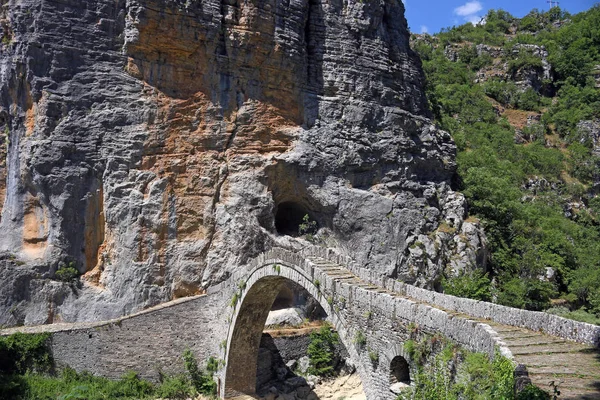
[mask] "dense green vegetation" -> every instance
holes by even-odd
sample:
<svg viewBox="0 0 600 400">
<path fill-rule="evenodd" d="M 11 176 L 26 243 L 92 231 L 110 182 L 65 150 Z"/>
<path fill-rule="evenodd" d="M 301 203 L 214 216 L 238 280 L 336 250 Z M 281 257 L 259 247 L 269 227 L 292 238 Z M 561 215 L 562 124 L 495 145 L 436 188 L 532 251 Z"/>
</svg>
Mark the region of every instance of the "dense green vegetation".
<svg viewBox="0 0 600 400">
<path fill-rule="evenodd" d="M 17 374 L 23 374 L 29 371 L 44 373 L 50 372 L 53 365 L 53 360 L 47 348 L 47 342 L 51 334 L 28 334 L 16 333 L 9 336 L 0 336 L 0 374 L 4 375 Z"/>
<path fill-rule="evenodd" d="M 4 400 L 62 400 L 81 399 L 90 400 L 113 399 L 153 399 L 157 398 L 186 399 L 201 394 L 212 396 L 216 395 L 216 384 L 212 378 L 219 366 L 218 361 L 210 357 L 207 363 L 206 371 L 200 369 L 191 351 L 186 350 L 182 356 L 187 373 L 175 376 L 161 375 L 160 384 L 154 384 L 139 378 L 135 372 L 129 372 L 117 381 L 91 375 L 86 372 L 78 373 L 68 368 L 61 371 L 58 377 L 54 372 L 54 363 L 46 345 L 50 334 L 37 334 L 33 335 L 17 333 L 13 335 L 0 338 L 0 398 Z"/>
<path fill-rule="evenodd" d="M 547 393 L 534 386 L 528 387 L 524 395 L 514 396 L 514 366 L 510 360 L 497 354 L 492 361 L 486 354 L 473 353 L 459 347 L 440 336 L 427 336 L 418 340 L 410 340 L 404 343 L 405 349 L 414 363 L 419 366 L 416 375 L 411 378 L 414 383 L 410 388 L 405 390 L 398 396 L 398 400 L 410 399 L 414 400 L 445 399 L 499 400 L 546 399 L 550 398 Z"/>
<path fill-rule="evenodd" d="M 520 20 L 501 10 L 489 11 L 484 26 L 467 24 L 445 30 L 434 36 L 422 36 L 412 42 L 422 59 L 427 78 L 427 94 L 438 125 L 452 134 L 458 147 L 456 188 L 466 194 L 471 213 L 481 220 L 488 238 L 491 251 L 491 269 L 488 275 L 467 275 L 444 281 L 445 291 L 455 294 L 487 300 L 492 299 L 502 304 L 534 310 L 544 310 L 557 303 L 552 312 L 593 323 L 600 322 L 600 198 L 596 193 L 600 179 L 600 159 L 592 154 L 592 141 L 576 128 L 579 121 L 600 118 L 600 93 L 593 76 L 600 63 L 600 6 L 595 6 L 586 12 L 571 16 L 556 7 L 547 12 L 533 11 Z M 515 81 L 521 71 L 541 71 L 542 59 L 521 43 L 545 46 L 553 73 L 553 79 L 544 79 L 537 88 L 519 88 Z M 516 144 L 514 116 L 526 115 L 526 111 L 540 111 L 540 122 L 521 128 L 523 141 Z M 505 51 L 496 61 L 487 53 L 477 54 L 476 46 L 482 43 Z M 458 60 L 452 61 L 443 53 L 446 47 L 457 48 Z M 476 79 L 476 72 L 496 72 L 485 79 Z M 554 277 L 547 278 L 548 268 L 552 269 Z"/>
<path fill-rule="evenodd" d="M 339 335 L 332 329 L 330 325 L 326 324 L 319 329 L 319 331 L 310 333 L 310 342 L 307 351 L 310 363 L 307 372 L 310 374 L 318 376 L 332 376 L 335 372 L 335 347 L 339 342 Z"/>
</svg>

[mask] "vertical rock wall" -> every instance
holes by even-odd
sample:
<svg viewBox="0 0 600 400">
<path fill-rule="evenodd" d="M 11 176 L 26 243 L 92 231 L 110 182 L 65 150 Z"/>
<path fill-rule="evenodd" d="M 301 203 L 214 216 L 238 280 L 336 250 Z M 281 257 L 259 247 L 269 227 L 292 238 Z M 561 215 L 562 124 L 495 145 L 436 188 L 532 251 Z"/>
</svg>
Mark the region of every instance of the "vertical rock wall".
<svg viewBox="0 0 600 400">
<path fill-rule="evenodd" d="M 465 200 L 448 186 L 455 167 L 455 148 L 448 134 L 433 127 L 423 91 L 423 76 L 417 56 L 410 50 L 401 1 L 290 0 L 229 1 L 135 0 L 3 0 L 0 24 L 4 33 L 0 46 L 0 131 L 7 134 L 0 155 L 7 154 L 4 168 L 0 163 L 0 195 L 4 195 L 0 228 L 0 324 L 24 324 L 106 319 L 178 297 L 200 293 L 229 276 L 235 268 L 275 244 L 299 250 L 306 241 L 277 233 L 276 216 L 281 204 L 290 204 L 316 221 L 319 229 L 313 240 L 354 257 L 359 263 L 383 274 L 430 287 L 435 285 L 446 268 L 454 270 L 473 267 L 481 256 L 482 234 L 474 224 L 465 222 Z M 55 271 L 71 265 L 83 275 L 78 284 L 56 281 Z"/>
</svg>

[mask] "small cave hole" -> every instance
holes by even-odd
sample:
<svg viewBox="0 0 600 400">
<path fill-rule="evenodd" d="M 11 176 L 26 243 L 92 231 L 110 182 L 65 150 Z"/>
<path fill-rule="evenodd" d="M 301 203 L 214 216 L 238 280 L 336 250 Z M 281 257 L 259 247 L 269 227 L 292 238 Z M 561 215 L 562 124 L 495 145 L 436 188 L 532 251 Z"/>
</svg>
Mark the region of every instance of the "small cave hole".
<svg viewBox="0 0 600 400">
<path fill-rule="evenodd" d="M 405 358 L 400 356 L 395 356 L 390 365 L 390 386 L 407 386 L 411 384 L 410 376 L 410 372 L 409 365 Z"/>
<path fill-rule="evenodd" d="M 299 204 L 294 202 L 284 202 L 278 205 L 275 217 L 275 226 L 278 233 L 282 235 L 295 236 L 299 236 L 301 226 L 304 222 L 304 217 L 309 214 L 307 210 Z M 313 226 L 312 229 L 316 230 L 318 226 Z M 315 221 L 309 217 L 310 221 Z"/>
</svg>

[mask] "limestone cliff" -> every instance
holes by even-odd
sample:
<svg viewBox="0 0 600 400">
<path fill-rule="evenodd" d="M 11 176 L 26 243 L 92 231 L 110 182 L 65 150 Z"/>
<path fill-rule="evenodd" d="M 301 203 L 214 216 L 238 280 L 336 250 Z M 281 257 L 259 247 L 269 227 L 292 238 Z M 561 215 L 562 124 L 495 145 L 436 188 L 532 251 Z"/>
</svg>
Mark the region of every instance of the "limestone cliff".
<svg viewBox="0 0 600 400">
<path fill-rule="evenodd" d="M 425 286 L 435 285 L 443 272 L 473 266 L 482 255 L 483 236 L 477 225 L 466 221 L 465 200 L 448 186 L 455 169 L 455 148 L 450 136 L 432 124 L 422 88 L 424 79 L 417 56 L 410 49 L 401 0 L 249 0 L 2 0 L 0 59 L 0 130 L 7 136 L 0 149 L 7 161 L 0 165 L 1 193 L 4 198 L 0 228 L 0 324 L 26 324 L 110 318 L 173 298 L 194 294 L 226 278 L 232 270 L 273 245 L 299 249 L 308 242 L 294 237 L 304 214 L 318 223 L 313 242 L 335 248 L 380 273 Z M 78 284 L 58 281 L 54 273 L 69 264 L 83 274 Z"/>
</svg>

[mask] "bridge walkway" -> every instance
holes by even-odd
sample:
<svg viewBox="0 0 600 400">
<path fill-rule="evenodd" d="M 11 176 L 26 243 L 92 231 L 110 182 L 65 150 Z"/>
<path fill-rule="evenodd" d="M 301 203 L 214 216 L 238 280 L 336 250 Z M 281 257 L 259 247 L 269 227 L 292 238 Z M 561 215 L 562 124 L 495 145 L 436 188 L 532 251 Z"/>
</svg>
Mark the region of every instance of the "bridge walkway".
<svg viewBox="0 0 600 400">
<path fill-rule="evenodd" d="M 543 333 L 508 325 L 500 324 L 493 321 L 476 318 L 465 314 L 444 310 L 447 313 L 487 324 L 494 329 L 512 352 L 515 362 L 526 365 L 533 384 L 552 393 L 551 381 L 555 383 L 560 391 L 559 399 L 600 400 L 600 350 L 590 345 L 581 344 Z M 364 281 L 342 266 L 325 259 L 317 257 L 309 257 L 309 260 L 335 280 L 352 284 L 370 291 L 389 294 L 396 297 L 401 297 L 420 302 L 407 296 L 396 293 Z M 428 304 L 432 307 L 442 309 L 434 305 Z"/>
<path fill-rule="evenodd" d="M 488 324 L 495 330 L 510 349 L 517 363 L 526 365 L 531 379 L 534 384 L 552 393 L 551 381 L 555 384 L 560 392 L 559 399 L 573 399 L 600 400 L 600 351 L 594 347 L 565 340 L 561 338 L 526 329 L 498 324 L 491 321 L 481 321 Z"/>
</svg>

